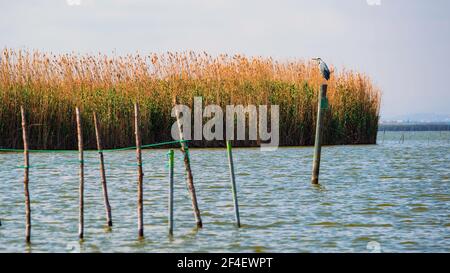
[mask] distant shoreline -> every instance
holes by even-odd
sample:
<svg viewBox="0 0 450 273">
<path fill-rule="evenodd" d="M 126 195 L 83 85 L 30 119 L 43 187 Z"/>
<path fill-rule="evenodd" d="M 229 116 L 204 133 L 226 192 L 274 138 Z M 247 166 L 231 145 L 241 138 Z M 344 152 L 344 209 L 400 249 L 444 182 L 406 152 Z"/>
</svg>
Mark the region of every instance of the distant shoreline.
<svg viewBox="0 0 450 273">
<path fill-rule="evenodd" d="M 435 122 L 437 123 L 397 123 L 399 124 L 391 123 L 380 123 L 378 127 L 378 131 L 450 131 L 450 123 L 441 123 Z"/>
</svg>

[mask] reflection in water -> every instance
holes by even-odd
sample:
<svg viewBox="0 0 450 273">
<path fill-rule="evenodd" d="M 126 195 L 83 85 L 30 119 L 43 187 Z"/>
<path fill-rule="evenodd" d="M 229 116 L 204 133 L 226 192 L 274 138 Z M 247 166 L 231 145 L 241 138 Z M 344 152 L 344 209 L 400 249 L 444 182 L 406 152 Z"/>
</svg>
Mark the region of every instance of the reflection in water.
<svg viewBox="0 0 450 273">
<path fill-rule="evenodd" d="M 76 153 L 46 154 L 31 154 L 30 185 L 32 204 L 32 245 L 26 245 L 24 238 L 23 169 L 17 168 L 22 162 L 22 154 L 0 154 L 0 252 L 180 252 L 184 251 L 227 252 L 329 252 L 342 251 L 365 252 L 404 251 L 450 251 L 449 229 L 450 133 L 406 132 L 404 143 L 398 143 L 402 133 L 386 132 L 383 143 L 371 146 L 336 146 L 323 148 L 320 185 L 314 186 L 310 184 L 312 148 L 281 148 L 275 152 L 261 152 L 257 149 L 238 149 L 234 151 L 242 228 L 235 228 L 233 207 L 225 149 L 192 149 L 193 172 L 204 228 L 197 231 L 185 182 L 181 153 L 176 153 L 175 170 L 174 237 L 168 235 L 167 205 L 168 189 L 166 159 L 166 150 L 145 150 L 143 154 L 144 166 L 144 209 L 145 237 L 142 241 L 137 239 L 137 186 L 134 151 L 105 153 L 107 178 L 114 223 L 112 229 L 107 229 L 96 152 L 86 152 L 85 213 L 85 241 L 79 242 L 77 236 L 78 214 L 78 173 Z"/>
</svg>

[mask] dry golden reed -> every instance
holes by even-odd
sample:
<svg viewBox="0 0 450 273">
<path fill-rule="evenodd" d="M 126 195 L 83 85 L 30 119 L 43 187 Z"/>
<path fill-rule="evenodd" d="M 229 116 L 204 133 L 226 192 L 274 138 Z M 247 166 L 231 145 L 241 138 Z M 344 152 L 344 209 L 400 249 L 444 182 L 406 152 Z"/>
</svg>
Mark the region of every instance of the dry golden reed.
<svg viewBox="0 0 450 273">
<path fill-rule="evenodd" d="M 172 98 L 175 94 L 182 103 L 191 104 L 194 96 L 202 96 L 205 104 L 218 104 L 222 106 L 230 104 L 280 104 L 280 145 L 309 145 L 313 143 L 318 89 L 322 79 L 315 63 L 300 60 L 278 61 L 271 58 L 224 54 L 213 56 L 206 53 L 186 52 L 142 55 L 137 53 L 123 56 L 107 55 L 54 54 L 35 51 L 4 49 L 0 57 L 0 148 L 21 148 L 19 107 L 24 104 L 30 124 L 30 140 L 32 148 L 53 149 L 72 149 L 76 147 L 76 130 L 74 116 L 74 106 L 82 107 L 86 147 L 95 148 L 92 110 L 97 112 L 102 127 L 105 148 L 134 146 L 132 123 L 133 102 L 137 101 L 141 104 L 143 144 L 170 140 Z M 333 74 L 329 82 L 328 95 L 330 107 L 325 116 L 324 144 L 368 144 L 376 141 L 380 102 L 380 92 L 364 74 L 342 70 Z M 196 141 L 193 146 L 218 146 L 224 143 Z M 256 145 L 252 142 L 244 142 L 239 145 Z"/>
</svg>

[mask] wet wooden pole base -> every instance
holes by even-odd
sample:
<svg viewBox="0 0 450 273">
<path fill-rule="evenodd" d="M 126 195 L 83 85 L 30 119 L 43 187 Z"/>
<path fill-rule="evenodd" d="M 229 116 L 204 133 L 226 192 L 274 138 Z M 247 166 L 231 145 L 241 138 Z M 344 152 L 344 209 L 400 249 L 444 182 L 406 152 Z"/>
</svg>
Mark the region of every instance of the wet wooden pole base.
<svg viewBox="0 0 450 273">
<path fill-rule="evenodd" d="M 100 167 L 102 186 L 102 190 L 106 215 L 107 224 L 110 228 L 112 225 L 112 218 L 111 207 L 109 201 L 107 186 L 105 170 L 104 163 L 104 159 L 103 150 L 99 125 L 96 114 L 94 111 L 93 116 L 95 129 L 97 146 L 100 162 Z"/>
<path fill-rule="evenodd" d="M 315 140 L 314 155 L 312 173 L 311 184 L 319 184 L 319 172 L 320 168 L 321 150 L 322 133 L 323 113 L 325 106 L 327 88 L 327 84 L 322 84 L 320 90 L 318 99 L 318 103 L 317 118 L 316 125 Z"/>
<path fill-rule="evenodd" d="M 235 214 L 236 223 L 237 227 L 241 227 L 238 202 L 237 196 L 237 192 L 235 178 L 234 165 L 232 152 L 232 148 L 231 141 L 227 140 L 226 143 L 227 147 L 227 151 L 229 166 L 230 175 L 232 190 L 233 200 L 234 204 Z"/>
<path fill-rule="evenodd" d="M 139 238 L 144 238 L 143 213 L 143 175 L 142 163 L 141 146 L 140 123 L 139 106 L 136 102 L 134 105 L 134 122 L 135 128 L 136 150 L 136 154 L 138 170 L 138 202 L 137 206 L 138 210 L 138 234 Z"/>
<path fill-rule="evenodd" d="M 173 214 L 174 208 L 174 158 L 174 150 L 170 149 L 168 154 L 169 160 L 169 198 L 168 207 L 169 213 L 168 217 L 169 221 L 169 235 L 173 236 L 173 231 L 174 223 L 173 218 L 174 212 Z"/>
<path fill-rule="evenodd" d="M 196 194 L 191 167 L 190 162 L 189 152 L 187 144 L 185 142 L 181 142 L 181 150 L 183 154 L 184 159 L 184 163 L 187 177 L 187 187 L 191 197 L 192 206 L 194 213 L 196 224 L 198 228 L 202 228 L 203 226 L 197 200 Z M 178 126 L 179 136 L 179 140 L 184 140 L 182 130 L 182 126 L 179 115 L 179 111 L 176 111 L 176 117 Z M 173 101 L 173 105 L 176 106 L 176 99 L 174 96 Z"/>
<path fill-rule="evenodd" d="M 31 242 L 31 215 L 29 185 L 29 155 L 28 142 L 27 125 L 25 116 L 25 112 L 23 106 L 21 106 L 22 131 L 24 151 L 24 188 L 25 200 L 26 220 L 26 224 L 25 239 L 28 244 Z"/>
<path fill-rule="evenodd" d="M 78 107 L 76 107 L 76 112 L 77 134 L 78 141 L 79 159 L 79 213 L 79 239 L 83 239 L 84 237 L 84 161 L 83 146 L 82 127 L 80 113 L 80 111 Z"/>
</svg>

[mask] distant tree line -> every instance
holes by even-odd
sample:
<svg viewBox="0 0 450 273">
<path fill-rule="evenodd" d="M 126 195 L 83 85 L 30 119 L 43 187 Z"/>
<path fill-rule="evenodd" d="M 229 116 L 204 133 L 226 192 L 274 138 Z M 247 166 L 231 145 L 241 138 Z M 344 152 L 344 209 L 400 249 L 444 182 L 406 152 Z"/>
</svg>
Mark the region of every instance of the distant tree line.
<svg viewBox="0 0 450 273">
<path fill-rule="evenodd" d="M 420 123 L 416 124 L 380 124 L 378 128 L 379 131 L 450 131 L 450 123 Z"/>
</svg>

